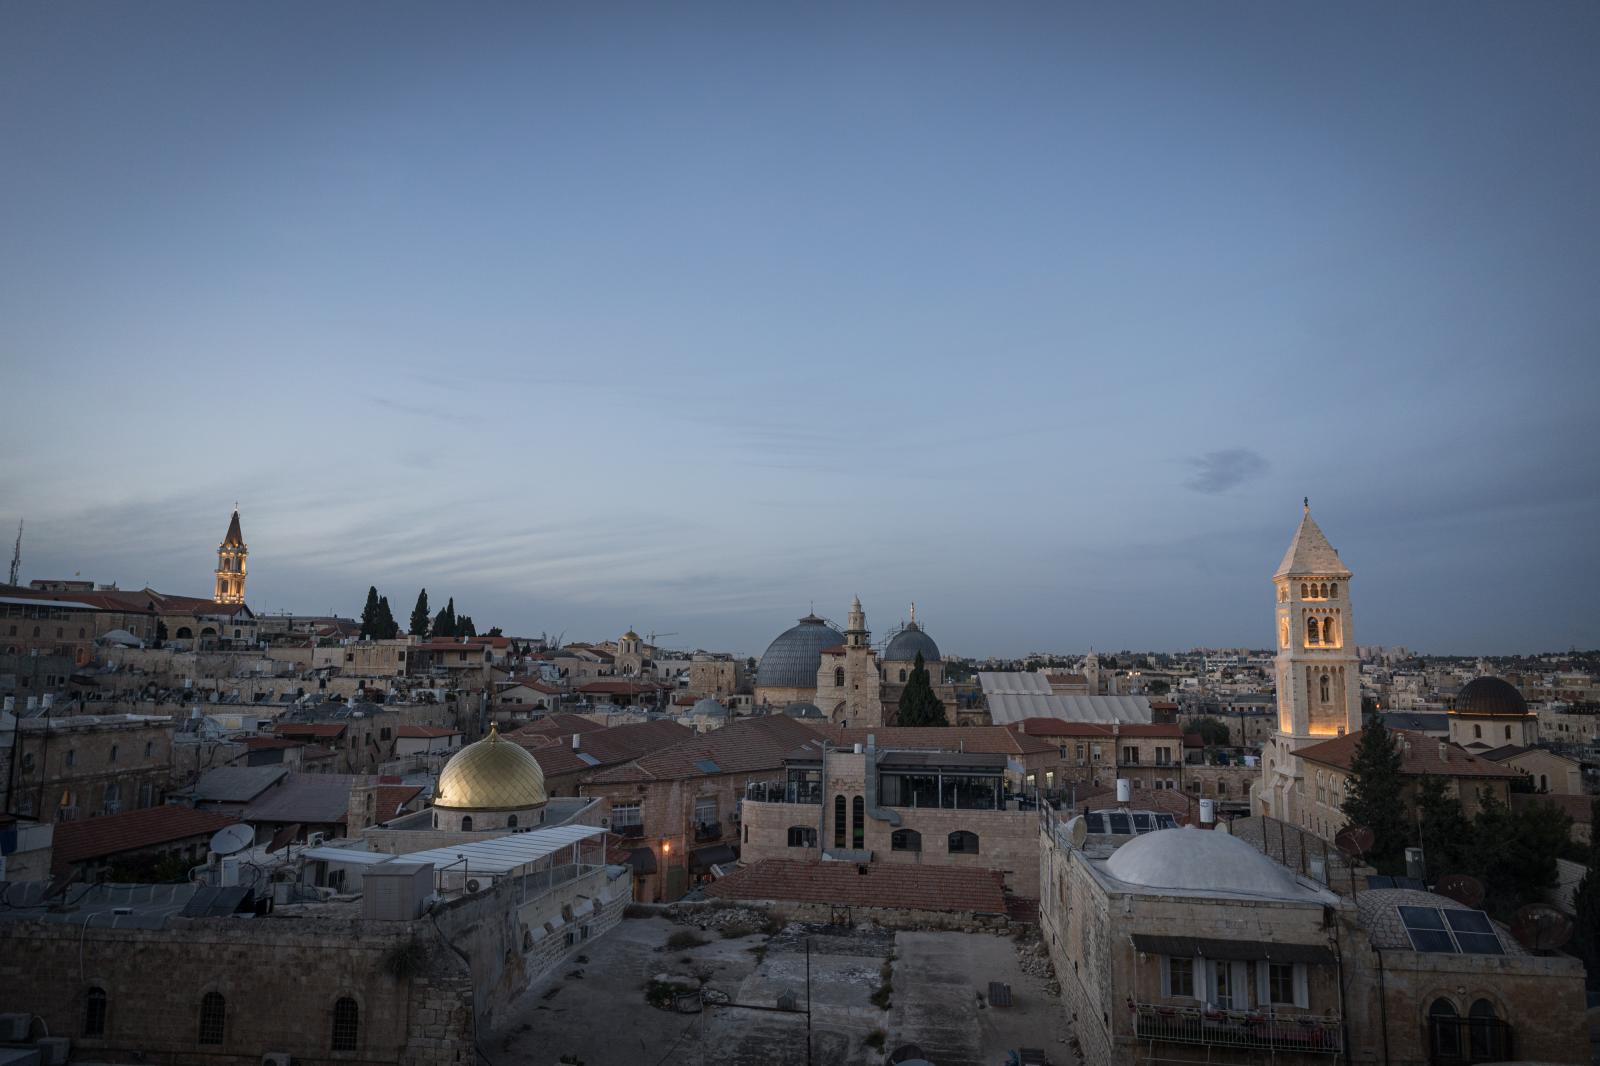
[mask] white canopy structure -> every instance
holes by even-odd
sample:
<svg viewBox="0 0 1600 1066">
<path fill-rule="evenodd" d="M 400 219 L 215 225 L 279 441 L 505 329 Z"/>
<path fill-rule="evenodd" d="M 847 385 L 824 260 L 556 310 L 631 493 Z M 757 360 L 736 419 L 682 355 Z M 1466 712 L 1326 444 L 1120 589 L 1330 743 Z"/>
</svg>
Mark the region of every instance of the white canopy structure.
<svg viewBox="0 0 1600 1066">
<path fill-rule="evenodd" d="M 437 869 L 467 872 L 474 876 L 496 877 L 517 872 L 535 862 L 587 840 L 604 835 L 606 830 L 595 826 L 570 825 L 515 833 L 486 840 L 467 842 L 396 856 L 394 860 L 412 863 L 430 863 Z"/>
</svg>

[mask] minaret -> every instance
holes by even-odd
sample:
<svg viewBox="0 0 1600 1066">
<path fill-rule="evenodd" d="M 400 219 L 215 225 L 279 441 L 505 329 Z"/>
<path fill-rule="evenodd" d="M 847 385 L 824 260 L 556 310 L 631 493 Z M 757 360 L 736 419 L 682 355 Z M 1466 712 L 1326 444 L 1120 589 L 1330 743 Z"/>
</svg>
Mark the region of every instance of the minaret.
<svg viewBox="0 0 1600 1066">
<path fill-rule="evenodd" d="M 846 647 L 860 647 L 867 646 L 870 636 L 866 626 L 863 609 L 858 595 L 853 600 L 848 615 L 848 620 L 846 632 Z"/>
<path fill-rule="evenodd" d="M 218 564 L 215 573 L 215 589 L 214 600 L 219 603 L 240 604 L 244 602 L 245 594 L 246 564 L 248 549 L 242 537 L 239 513 L 236 505 L 226 535 L 218 550 Z"/>
<path fill-rule="evenodd" d="M 1295 749 L 1361 729 L 1359 661 L 1354 638 L 1349 585 L 1352 575 L 1310 515 L 1307 499 L 1301 522 L 1273 578 L 1276 602 L 1276 668 L 1278 723 L 1264 750 L 1263 774 L 1258 795 L 1260 812 L 1297 824 L 1301 805 L 1296 796 L 1304 789 L 1300 760 L 1291 754 Z"/>
</svg>

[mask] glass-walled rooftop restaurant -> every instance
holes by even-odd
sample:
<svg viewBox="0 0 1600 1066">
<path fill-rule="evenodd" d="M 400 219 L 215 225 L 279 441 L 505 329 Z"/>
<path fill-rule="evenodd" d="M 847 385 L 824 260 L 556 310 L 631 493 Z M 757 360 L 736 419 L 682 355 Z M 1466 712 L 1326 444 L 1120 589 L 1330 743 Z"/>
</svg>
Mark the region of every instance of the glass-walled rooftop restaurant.
<svg viewBox="0 0 1600 1066">
<path fill-rule="evenodd" d="M 881 807 L 980 810 L 1005 809 L 1007 758 L 1002 754 L 972 754 L 955 752 L 879 751 L 877 757 L 877 805 Z M 789 759 L 786 764 L 785 801 L 792 803 L 823 803 L 822 760 Z"/>
</svg>

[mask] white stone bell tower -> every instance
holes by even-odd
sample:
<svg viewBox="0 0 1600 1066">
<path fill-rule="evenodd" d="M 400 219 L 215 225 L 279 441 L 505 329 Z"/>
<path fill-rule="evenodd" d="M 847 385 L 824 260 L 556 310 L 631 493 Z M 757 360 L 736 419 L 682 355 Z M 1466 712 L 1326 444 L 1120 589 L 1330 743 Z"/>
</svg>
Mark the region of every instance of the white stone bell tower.
<svg viewBox="0 0 1600 1066">
<path fill-rule="evenodd" d="M 1359 663 L 1354 636 L 1349 586 L 1352 575 L 1310 515 L 1308 501 L 1299 527 L 1273 578 L 1276 602 L 1275 623 L 1278 722 L 1263 752 L 1263 771 L 1257 794 L 1257 811 L 1297 824 L 1304 785 L 1300 763 L 1293 750 L 1361 729 L 1361 705 Z"/>
</svg>

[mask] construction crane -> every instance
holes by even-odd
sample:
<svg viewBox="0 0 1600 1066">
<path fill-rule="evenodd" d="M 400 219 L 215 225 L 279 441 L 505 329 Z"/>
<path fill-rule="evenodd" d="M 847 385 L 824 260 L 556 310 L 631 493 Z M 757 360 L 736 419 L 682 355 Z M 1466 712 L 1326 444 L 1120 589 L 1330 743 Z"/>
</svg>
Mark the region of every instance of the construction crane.
<svg viewBox="0 0 1600 1066">
<path fill-rule="evenodd" d="M 16 538 L 13 557 L 10 567 L 8 584 L 14 586 L 18 584 L 20 569 L 20 553 L 23 530 L 23 521 L 19 519 L 18 533 Z"/>
<path fill-rule="evenodd" d="M 666 636 L 679 635 L 676 631 L 671 632 L 659 633 L 652 631 L 646 635 L 646 643 L 655 647 L 657 636 Z"/>
</svg>

